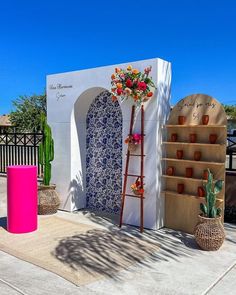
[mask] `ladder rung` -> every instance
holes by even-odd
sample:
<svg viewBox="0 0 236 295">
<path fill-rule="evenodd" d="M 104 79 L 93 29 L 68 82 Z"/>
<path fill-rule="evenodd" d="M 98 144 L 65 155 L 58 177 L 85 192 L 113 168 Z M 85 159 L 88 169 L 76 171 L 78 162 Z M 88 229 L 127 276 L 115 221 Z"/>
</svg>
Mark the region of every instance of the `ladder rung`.
<svg viewBox="0 0 236 295">
<path fill-rule="evenodd" d="M 125 194 L 125 196 L 137 198 L 141 198 L 145 199 L 146 198 L 141 195 L 137 195 Z M 123 197 L 123 194 L 122 195 Z"/>
<path fill-rule="evenodd" d="M 128 176 L 135 177 L 145 178 L 145 176 L 143 176 L 132 174 L 124 174 L 124 176 Z"/>
<path fill-rule="evenodd" d="M 147 155 L 135 154 L 129 154 L 129 156 L 144 156 L 145 157 Z M 127 153 L 126 156 L 128 155 Z"/>
</svg>

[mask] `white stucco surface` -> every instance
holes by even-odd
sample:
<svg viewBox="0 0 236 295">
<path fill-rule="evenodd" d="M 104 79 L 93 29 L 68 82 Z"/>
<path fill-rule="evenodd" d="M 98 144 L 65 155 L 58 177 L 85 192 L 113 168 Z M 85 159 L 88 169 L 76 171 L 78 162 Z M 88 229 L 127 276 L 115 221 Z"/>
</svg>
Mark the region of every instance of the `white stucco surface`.
<svg viewBox="0 0 236 295">
<path fill-rule="evenodd" d="M 171 77 L 171 63 L 159 59 L 151 59 L 141 61 L 72 72 L 50 75 L 47 76 L 47 100 L 48 122 L 52 128 L 53 135 L 55 143 L 55 159 L 52 165 L 52 182 L 56 183 L 58 191 L 61 197 L 61 210 L 71 211 L 86 207 L 86 185 L 85 181 L 86 173 L 86 116 L 90 105 L 98 94 L 105 90 L 110 90 L 110 78 L 116 66 L 123 68 L 130 64 L 141 71 L 148 66 L 152 65 L 152 70 L 151 75 L 157 88 L 152 99 L 145 104 L 145 163 L 144 167 L 145 181 L 144 226 L 147 228 L 157 229 L 163 226 L 164 210 L 164 200 L 160 193 L 161 189 L 161 152 L 162 126 L 165 122 L 168 116 L 170 108 L 169 104 Z M 133 225 L 139 225 L 140 207 L 139 199 L 127 198 L 124 213 L 124 222 Z M 123 142 L 129 132 L 130 114 L 132 102 L 127 100 L 120 103 L 123 117 Z M 134 128 L 134 132 L 140 132 L 140 112 L 137 111 Z M 133 162 L 130 166 L 130 173 L 135 173 L 139 172 L 139 164 Z M 123 150 L 123 169 L 124 171 L 126 147 L 124 143 Z M 128 186 L 135 180 L 129 179 Z"/>
</svg>

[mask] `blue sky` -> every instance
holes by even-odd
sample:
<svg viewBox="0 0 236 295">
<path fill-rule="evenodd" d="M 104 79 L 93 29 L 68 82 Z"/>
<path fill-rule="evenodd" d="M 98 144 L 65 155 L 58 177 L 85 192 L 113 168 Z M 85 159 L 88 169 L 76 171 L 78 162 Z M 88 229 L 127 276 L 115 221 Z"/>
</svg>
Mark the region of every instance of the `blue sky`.
<svg viewBox="0 0 236 295">
<path fill-rule="evenodd" d="M 6 113 L 11 110 L 11 101 L 21 95 L 25 94 L 42 93 L 45 88 L 45 78 L 47 74 L 76 70 L 93 67 L 137 60 L 159 57 L 172 62 L 173 77 L 172 84 L 172 104 L 185 96 L 194 93 L 205 93 L 213 96 L 223 103 L 236 104 L 236 1 L 232 0 L 216 1 L 199 0 L 177 1 L 140 0 L 98 1 L 81 0 L 71 1 L 11 1 L 1 1 L 0 22 L 0 114 Z"/>
</svg>

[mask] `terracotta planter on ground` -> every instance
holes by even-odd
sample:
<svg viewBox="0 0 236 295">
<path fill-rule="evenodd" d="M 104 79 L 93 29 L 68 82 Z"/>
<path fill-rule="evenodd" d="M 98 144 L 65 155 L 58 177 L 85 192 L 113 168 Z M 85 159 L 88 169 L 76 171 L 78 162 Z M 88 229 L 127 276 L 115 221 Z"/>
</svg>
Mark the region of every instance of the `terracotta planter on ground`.
<svg viewBox="0 0 236 295">
<path fill-rule="evenodd" d="M 200 161 L 201 159 L 201 152 L 199 151 L 195 151 L 194 154 L 194 160 L 196 161 Z"/>
<path fill-rule="evenodd" d="M 41 215 L 45 215 L 52 214 L 56 213 L 59 207 L 60 203 L 60 199 L 58 194 L 55 189 L 56 189 L 56 185 L 50 185 L 48 186 L 41 184 L 38 187 L 38 214 Z"/>
<path fill-rule="evenodd" d="M 192 178 L 193 174 L 193 168 L 191 167 L 187 167 L 186 170 L 186 177 L 188 178 Z"/>
<path fill-rule="evenodd" d="M 204 125 L 208 125 L 209 119 L 209 115 L 203 115 L 202 118 L 202 124 Z"/>
<path fill-rule="evenodd" d="M 184 192 L 184 184 L 180 183 L 178 183 L 177 186 L 177 191 L 180 195 L 181 194 Z"/>
<path fill-rule="evenodd" d="M 200 247 L 201 249 L 209 251 L 215 251 L 219 249 L 222 245 L 224 241 L 225 237 L 225 233 L 220 216 L 215 218 L 209 218 L 198 215 L 199 221 L 195 228 L 194 233 L 195 238 L 197 243 Z"/>
<path fill-rule="evenodd" d="M 194 133 L 195 134 L 191 134 L 190 133 L 189 138 L 190 143 L 196 143 L 197 137 L 198 136 Z"/>
<path fill-rule="evenodd" d="M 168 168 L 167 166 L 166 174 L 169 176 L 173 176 L 174 174 L 174 167 L 170 166 Z"/>
<path fill-rule="evenodd" d="M 183 150 L 177 150 L 176 155 L 178 160 L 179 159 L 183 159 Z"/>
<path fill-rule="evenodd" d="M 177 133 L 172 133 L 171 136 L 171 142 L 176 142 L 178 140 L 178 136 Z"/>
<path fill-rule="evenodd" d="M 186 121 L 186 117 L 184 116 L 178 116 L 178 124 L 180 125 L 184 125 Z"/>
<path fill-rule="evenodd" d="M 218 137 L 217 134 L 210 134 L 209 137 L 209 141 L 211 144 L 215 144 L 217 140 Z"/>
</svg>

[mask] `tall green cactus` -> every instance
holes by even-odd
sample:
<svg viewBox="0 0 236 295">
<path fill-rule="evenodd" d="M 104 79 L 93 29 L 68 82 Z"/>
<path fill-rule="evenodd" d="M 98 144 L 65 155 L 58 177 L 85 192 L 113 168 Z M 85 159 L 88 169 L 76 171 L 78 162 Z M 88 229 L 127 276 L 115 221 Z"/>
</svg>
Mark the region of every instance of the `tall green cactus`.
<svg viewBox="0 0 236 295">
<path fill-rule="evenodd" d="M 44 168 L 44 172 L 43 183 L 44 185 L 48 185 L 50 184 L 51 176 L 51 162 L 53 161 L 54 157 L 54 143 L 50 126 L 47 124 L 46 117 L 43 113 L 41 116 L 41 129 L 43 133 L 43 139 L 39 146 L 39 162 Z"/>
<path fill-rule="evenodd" d="M 209 218 L 215 218 L 215 217 L 220 215 L 221 211 L 221 209 L 220 208 L 216 208 L 216 195 L 222 190 L 223 186 L 223 181 L 221 180 L 216 181 L 215 186 L 213 183 L 213 175 L 208 168 L 208 180 L 206 184 L 204 184 L 205 196 L 206 204 L 201 203 L 200 206 L 200 208 L 204 215 Z"/>
</svg>

